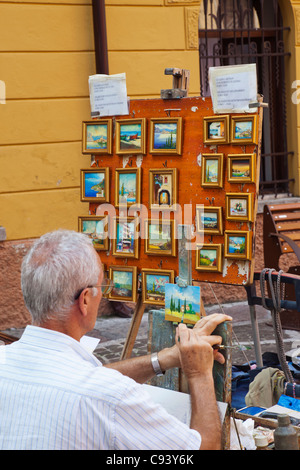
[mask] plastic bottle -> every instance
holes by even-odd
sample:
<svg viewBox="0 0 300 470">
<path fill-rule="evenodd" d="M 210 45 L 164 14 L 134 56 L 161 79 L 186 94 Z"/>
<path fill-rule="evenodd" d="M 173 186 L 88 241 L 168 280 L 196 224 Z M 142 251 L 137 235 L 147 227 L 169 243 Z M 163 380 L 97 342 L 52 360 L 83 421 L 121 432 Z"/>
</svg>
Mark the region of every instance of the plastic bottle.
<svg viewBox="0 0 300 470">
<path fill-rule="evenodd" d="M 278 416 L 278 426 L 274 432 L 274 438 L 275 450 L 299 450 L 298 433 L 291 424 L 289 415 L 283 414 Z"/>
</svg>

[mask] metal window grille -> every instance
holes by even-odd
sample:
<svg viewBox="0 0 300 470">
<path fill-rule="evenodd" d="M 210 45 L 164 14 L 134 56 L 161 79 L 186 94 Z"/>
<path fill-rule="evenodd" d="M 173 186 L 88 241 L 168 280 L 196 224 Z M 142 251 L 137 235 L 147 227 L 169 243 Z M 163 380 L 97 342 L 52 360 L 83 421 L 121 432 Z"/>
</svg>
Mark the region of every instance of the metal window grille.
<svg viewBox="0 0 300 470">
<path fill-rule="evenodd" d="M 201 96 L 210 96 L 208 77 L 209 67 L 252 63 L 256 63 L 257 69 L 258 92 L 263 96 L 269 107 L 264 109 L 262 152 L 260 175 L 260 192 L 262 196 L 266 194 L 290 193 L 289 183 L 294 180 L 288 178 L 288 156 L 294 152 L 288 152 L 287 147 L 286 118 L 286 96 L 284 66 L 286 58 L 291 54 L 286 52 L 283 37 L 291 28 L 283 26 L 278 0 L 203 0 L 200 10 L 199 23 L 199 50 L 201 89 Z"/>
</svg>

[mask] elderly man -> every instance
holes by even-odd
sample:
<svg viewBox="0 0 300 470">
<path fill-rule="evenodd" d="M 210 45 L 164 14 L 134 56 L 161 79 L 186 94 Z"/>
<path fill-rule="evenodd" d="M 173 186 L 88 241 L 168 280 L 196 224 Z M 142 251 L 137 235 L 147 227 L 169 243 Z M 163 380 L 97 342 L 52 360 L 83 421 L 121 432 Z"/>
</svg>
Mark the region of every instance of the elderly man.
<svg viewBox="0 0 300 470">
<path fill-rule="evenodd" d="M 224 357 L 215 351 L 212 346 L 222 341 L 220 336 L 209 336 L 220 322 L 232 319 L 224 315 L 211 315 L 202 319 L 192 330 L 180 323 L 175 346 L 158 351 L 158 363 L 153 366 L 150 355 L 131 359 L 104 366 L 80 344 L 80 338 L 94 327 L 101 297 L 107 289 L 108 281 L 104 279 L 100 258 L 85 235 L 71 231 L 60 230 L 45 235 L 35 242 L 23 261 L 21 281 L 24 299 L 32 318 L 32 325 L 27 326 L 20 340 L 0 349 L 1 378 L 0 385 L 0 449 L 105 449 L 120 450 L 137 449 L 162 450 L 220 449 L 221 430 L 214 390 L 212 371 L 214 359 L 222 361 Z M 154 367 L 163 371 L 175 367 L 182 367 L 187 379 L 191 396 L 192 416 L 190 426 L 186 426 L 153 402 L 140 384 L 155 375 Z"/>
</svg>

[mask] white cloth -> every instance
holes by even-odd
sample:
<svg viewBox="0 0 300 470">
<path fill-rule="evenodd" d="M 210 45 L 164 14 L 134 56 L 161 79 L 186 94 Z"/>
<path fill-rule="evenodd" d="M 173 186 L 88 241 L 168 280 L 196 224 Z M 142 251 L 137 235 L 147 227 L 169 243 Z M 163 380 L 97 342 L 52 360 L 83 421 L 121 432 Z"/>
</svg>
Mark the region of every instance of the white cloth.
<svg viewBox="0 0 300 470">
<path fill-rule="evenodd" d="M 198 450 L 201 442 L 201 435 L 170 415 L 161 407 L 152 402 L 150 396 L 133 380 L 116 371 L 102 366 L 101 362 L 77 341 L 70 337 L 61 333 L 33 326 L 27 326 L 20 340 L 6 346 L 0 346 L 0 449 L 51 449 L 97 449 L 126 450 L 130 449 L 169 450 Z"/>
</svg>

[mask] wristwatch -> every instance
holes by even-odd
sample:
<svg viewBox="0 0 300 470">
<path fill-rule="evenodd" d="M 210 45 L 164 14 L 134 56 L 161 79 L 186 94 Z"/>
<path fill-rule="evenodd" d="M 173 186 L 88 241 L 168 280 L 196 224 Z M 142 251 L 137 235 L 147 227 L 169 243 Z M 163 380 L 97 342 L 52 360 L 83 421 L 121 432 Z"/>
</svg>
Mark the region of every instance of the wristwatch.
<svg viewBox="0 0 300 470">
<path fill-rule="evenodd" d="M 153 353 L 152 355 L 151 353 L 151 361 L 153 369 L 157 377 L 162 376 L 166 373 L 162 371 L 160 365 L 158 358 L 158 354 L 157 353 Z"/>
</svg>

